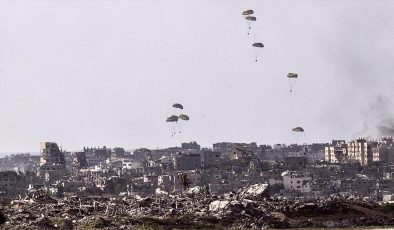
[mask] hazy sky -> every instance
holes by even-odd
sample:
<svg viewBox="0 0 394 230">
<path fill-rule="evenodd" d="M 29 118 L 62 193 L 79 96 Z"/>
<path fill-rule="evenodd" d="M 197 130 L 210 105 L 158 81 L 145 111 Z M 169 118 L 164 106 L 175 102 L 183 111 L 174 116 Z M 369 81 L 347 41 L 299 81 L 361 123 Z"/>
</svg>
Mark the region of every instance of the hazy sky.
<svg viewBox="0 0 394 230">
<path fill-rule="evenodd" d="M 148 147 L 152 148 L 178 145 L 182 142 L 195 140 L 206 147 L 217 141 L 257 142 L 270 144 L 279 142 L 294 143 L 295 139 L 291 130 L 294 126 L 303 126 L 307 134 L 302 140 L 309 142 L 327 142 L 334 138 L 350 139 L 358 135 L 378 136 L 381 122 L 392 122 L 393 115 L 394 79 L 394 1 L 297 1 L 293 0 L 257 1 L 146 1 L 0 1 L 0 152 L 38 151 L 40 141 L 57 141 L 64 149 L 76 150 L 86 146 L 120 146 L 128 148 Z M 169 127 L 164 120 L 173 113 L 171 106 L 174 102 L 182 103 L 191 120 L 183 128 L 183 133 L 172 138 Z M 253 25 L 251 37 L 246 35 L 247 28 L 241 12 L 251 8 L 259 20 Z M 293 92 L 290 94 L 286 74 L 294 71 L 300 75 Z M 255 63 L 252 42 L 262 42 L 265 46 L 260 55 L 260 61 Z"/>
</svg>

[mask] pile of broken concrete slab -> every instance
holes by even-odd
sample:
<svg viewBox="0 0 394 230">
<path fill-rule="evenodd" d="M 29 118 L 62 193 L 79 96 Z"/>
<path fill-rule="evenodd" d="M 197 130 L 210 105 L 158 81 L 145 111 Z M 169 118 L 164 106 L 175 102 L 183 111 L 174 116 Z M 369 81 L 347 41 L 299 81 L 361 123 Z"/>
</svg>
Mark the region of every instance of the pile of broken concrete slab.
<svg viewBox="0 0 394 230">
<path fill-rule="evenodd" d="M 367 226 L 381 226 L 394 225 L 393 207 L 389 204 L 367 203 L 353 197 L 347 197 L 335 196 L 323 199 L 308 200 L 301 198 L 291 199 L 276 197 L 270 197 L 268 192 L 269 186 L 265 184 L 254 184 L 241 189 L 236 192 L 215 196 L 205 193 L 204 189 L 192 188 L 180 194 L 165 194 L 161 193 L 153 196 L 145 197 L 134 195 L 118 197 L 90 196 L 85 197 L 71 196 L 60 198 L 53 198 L 46 194 L 14 200 L 1 207 L 6 218 L 2 227 L 10 229 L 134 229 L 138 228 L 165 229 L 240 229 L 248 228 L 253 229 L 278 228 Z"/>
</svg>

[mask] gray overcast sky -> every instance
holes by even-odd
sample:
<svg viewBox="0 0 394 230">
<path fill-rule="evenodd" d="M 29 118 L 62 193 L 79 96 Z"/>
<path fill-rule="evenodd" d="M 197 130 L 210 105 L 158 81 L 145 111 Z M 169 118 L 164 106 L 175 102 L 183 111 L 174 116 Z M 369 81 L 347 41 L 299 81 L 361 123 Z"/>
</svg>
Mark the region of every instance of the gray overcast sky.
<svg viewBox="0 0 394 230">
<path fill-rule="evenodd" d="M 182 142 L 195 140 L 206 147 L 217 141 L 256 142 L 260 143 L 296 142 L 290 128 L 303 126 L 307 134 L 302 140 L 308 142 L 326 142 L 334 138 L 350 139 L 357 135 L 381 135 L 378 128 L 381 122 L 391 122 L 394 79 L 394 1 L 207 1 L 145 1 L 0 1 L 0 152 L 38 151 L 40 141 L 55 141 L 68 150 L 80 149 L 84 146 L 122 146 L 127 148 L 148 147 L 152 148 L 178 145 Z M 184 126 L 182 134 L 171 138 L 170 129 L 164 121 L 172 112 L 171 104 L 175 102 L 182 103 L 192 120 Z M 246 35 L 246 25 L 241 15 L 242 10 L 253 8 L 259 20 L 253 25 L 251 37 Z M 286 77 L 287 72 L 296 72 L 300 76 L 291 95 Z M 258 62 L 254 62 L 252 42 L 262 42 L 265 46 Z"/>
</svg>

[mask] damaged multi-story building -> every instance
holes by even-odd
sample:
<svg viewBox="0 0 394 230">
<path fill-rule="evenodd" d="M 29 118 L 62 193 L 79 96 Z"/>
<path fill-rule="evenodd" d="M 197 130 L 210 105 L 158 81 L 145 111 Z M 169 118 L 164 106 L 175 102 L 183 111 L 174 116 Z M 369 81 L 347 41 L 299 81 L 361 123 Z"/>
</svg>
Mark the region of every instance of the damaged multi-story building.
<svg viewBox="0 0 394 230">
<path fill-rule="evenodd" d="M 347 145 L 345 140 L 333 140 L 331 144 L 331 145 L 325 147 L 325 161 L 331 163 L 340 163 L 348 156 L 347 149 Z"/>
<path fill-rule="evenodd" d="M 22 173 L 18 173 L 14 171 L 4 171 L 0 172 L 0 196 L 7 197 L 11 197 L 16 196 L 16 195 L 21 193 L 23 190 L 27 189 L 27 185 L 28 181 L 26 176 Z"/>
<path fill-rule="evenodd" d="M 40 165 L 38 173 L 40 177 L 44 178 L 48 182 L 60 179 L 66 174 L 66 163 L 65 159 L 64 154 L 60 148 L 58 147 L 57 143 L 51 142 L 44 142 L 40 144 Z"/>
</svg>

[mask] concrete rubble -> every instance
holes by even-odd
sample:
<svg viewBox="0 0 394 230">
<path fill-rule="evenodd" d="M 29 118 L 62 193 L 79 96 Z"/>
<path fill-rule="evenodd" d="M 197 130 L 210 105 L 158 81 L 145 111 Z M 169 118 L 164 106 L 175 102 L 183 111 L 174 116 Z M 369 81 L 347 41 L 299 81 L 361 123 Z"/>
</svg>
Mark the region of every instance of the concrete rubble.
<svg viewBox="0 0 394 230">
<path fill-rule="evenodd" d="M 241 189 L 236 193 L 229 193 L 218 196 L 209 195 L 202 189 L 192 188 L 178 195 L 158 194 L 146 197 L 132 196 L 115 197 L 91 196 L 81 197 L 75 196 L 60 198 L 53 198 L 43 192 L 38 192 L 32 196 L 23 199 L 13 200 L 1 206 L 2 211 L 5 215 L 5 223 L 1 226 L 7 229 L 133 229 L 144 226 L 156 229 L 169 229 L 173 228 L 188 229 L 220 229 L 243 228 L 255 229 L 276 228 L 321 227 L 374 226 L 394 225 L 394 205 L 366 202 L 361 199 L 354 197 L 332 196 L 327 199 L 304 200 L 295 198 L 289 199 L 264 195 L 270 187 L 263 184 L 254 184 Z"/>
</svg>

